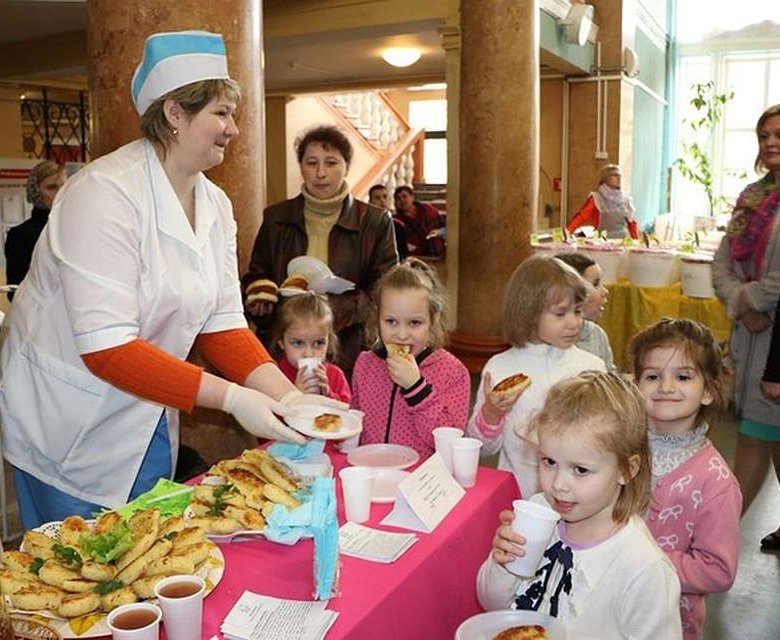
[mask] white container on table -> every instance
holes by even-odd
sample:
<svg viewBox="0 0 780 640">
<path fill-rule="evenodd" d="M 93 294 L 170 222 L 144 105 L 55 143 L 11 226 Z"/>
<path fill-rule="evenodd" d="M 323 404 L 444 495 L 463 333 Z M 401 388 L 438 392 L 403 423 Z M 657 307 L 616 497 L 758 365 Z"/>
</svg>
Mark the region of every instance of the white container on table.
<svg viewBox="0 0 780 640">
<path fill-rule="evenodd" d="M 601 269 L 603 284 L 613 284 L 617 283 L 620 277 L 620 271 L 621 261 L 625 253 L 623 249 L 614 245 L 584 245 L 580 250 L 598 264 Z"/>
<path fill-rule="evenodd" d="M 681 277 L 683 294 L 690 297 L 701 298 L 714 298 L 715 294 L 712 282 L 712 266 L 713 256 L 706 254 L 689 254 L 681 256 Z"/>
<path fill-rule="evenodd" d="M 675 251 L 671 250 L 647 248 L 632 248 L 629 253 L 629 262 L 630 280 L 635 286 L 644 287 L 666 287 L 680 280 L 680 261 Z"/>
</svg>

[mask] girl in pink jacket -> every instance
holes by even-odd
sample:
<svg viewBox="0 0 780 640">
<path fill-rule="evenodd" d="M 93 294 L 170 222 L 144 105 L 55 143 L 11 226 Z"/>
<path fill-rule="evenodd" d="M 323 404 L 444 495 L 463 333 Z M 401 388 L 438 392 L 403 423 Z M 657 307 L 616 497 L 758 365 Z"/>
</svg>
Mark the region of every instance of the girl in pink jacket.
<svg viewBox="0 0 780 640">
<path fill-rule="evenodd" d="M 377 339 L 374 348 L 359 355 L 355 365 L 352 380 L 352 406 L 365 414 L 360 444 L 381 443 L 396 443 L 413 447 L 424 459 L 434 452 L 432 430 L 443 425 L 465 429 L 470 401 L 470 379 L 468 371 L 458 359 L 443 348 L 447 308 L 445 292 L 434 271 L 425 263 L 416 259 L 410 259 L 386 273 L 378 283 L 374 297 L 378 304 L 368 323 L 368 328 Z"/>
<path fill-rule="evenodd" d="M 735 578 L 739 553 L 739 521 L 742 503 L 740 487 L 729 467 L 707 437 L 707 413 L 716 408 L 722 397 L 720 382 L 722 363 L 720 352 L 711 331 L 689 319 L 662 319 L 635 336 L 631 344 L 634 372 L 639 388 L 646 400 L 652 468 L 653 500 L 646 516 L 647 524 L 657 543 L 675 566 L 681 585 L 681 615 L 684 640 L 700 639 L 705 619 L 705 597 L 707 593 L 729 590 Z"/>
</svg>

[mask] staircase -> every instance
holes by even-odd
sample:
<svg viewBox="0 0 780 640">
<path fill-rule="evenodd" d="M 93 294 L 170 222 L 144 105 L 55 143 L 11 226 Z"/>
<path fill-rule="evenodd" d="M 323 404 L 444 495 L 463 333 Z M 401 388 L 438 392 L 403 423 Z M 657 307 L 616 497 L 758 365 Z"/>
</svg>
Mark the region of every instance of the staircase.
<svg viewBox="0 0 780 640">
<path fill-rule="evenodd" d="M 384 184 L 391 194 L 397 186 L 414 184 L 422 180 L 422 156 L 425 131 L 421 129 L 412 129 L 382 91 L 365 91 L 325 95 L 319 99 L 330 110 L 341 125 L 358 133 L 375 159 L 373 167 L 354 184 L 352 190 L 357 198 L 367 200 L 369 188 L 375 184 Z"/>
</svg>

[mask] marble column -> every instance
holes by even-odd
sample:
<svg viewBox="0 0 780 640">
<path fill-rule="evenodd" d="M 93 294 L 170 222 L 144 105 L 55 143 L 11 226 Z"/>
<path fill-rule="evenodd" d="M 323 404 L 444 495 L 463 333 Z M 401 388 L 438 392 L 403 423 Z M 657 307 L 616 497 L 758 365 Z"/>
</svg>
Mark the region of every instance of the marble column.
<svg viewBox="0 0 780 640">
<path fill-rule="evenodd" d="M 133 73 L 140 59 L 146 37 L 155 32 L 195 29 L 221 33 L 226 41 L 229 73 L 243 88 L 238 115 L 239 136 L 230 146 L 224 163 L 209 172 L 209 177 L 225 190 L 232 201 L 238 226 L 239 271 L 246 270 L 265 202 L 264 101 L 262 18 L 262 0 L 223 0 L 218 3 L 184 0 L 169 2 L 162 0 L 140 0 L 125 3 L 112 0 L 87 0 L 90 107 L 92 123 L 91 154 L 95 158 L 139 137 L 139 118 L 130 98 L 130 85 Z"/>
<path fill-rule="evenodd" d="M 461 6 L 460 140 L 459 230 L 457 330 L 451 334 L 452 347 L 472 371 L 478 371 L 488 356 L 503 348 L 502 331 L 502 303 L 505 285 L 516 266 L 530 254 L 529 235 L 535 226 L 538 187 L 539 57 L 538 2 L 509 0 L 464 0 Z"/>
<path fill-rule="evenodd" d="M 204 30 L 222 34 L 227 45 L 229 74 L 241 85 L 242 95 L 237 118 L 240 135 L 230 144 L 224 164 L 209 171 L 209 177 L 225 190 L 232 202 L 238 227 L 239 272 L 246 270 L 254 240 L 260 225 L 265 200 L 264 99 L 262 20 L 262 0 L 223 0 L 217 4 L 197 0 L 137 0 L 133 2 L 119 2 L 115 0 L 87 0 L 90 107 L 92 121 L 91 154 L 93 158 L 103 155 L 140 136 L 139 117 L 132 103 L 130 89 L 132 76 L 141 56 L 146 36 L 156 32 L 187 30 Z M 243 448 L 256 446 L 257 440 L 242 429 L 227 415 L 221 412 L 198 409 L 191 415 L 181 414 L 181 440 L 196 449 L 209 463 L 238 454 Z M 199 365 L 205 364 L 196 352 L 189 359 Z"/>
</svg>

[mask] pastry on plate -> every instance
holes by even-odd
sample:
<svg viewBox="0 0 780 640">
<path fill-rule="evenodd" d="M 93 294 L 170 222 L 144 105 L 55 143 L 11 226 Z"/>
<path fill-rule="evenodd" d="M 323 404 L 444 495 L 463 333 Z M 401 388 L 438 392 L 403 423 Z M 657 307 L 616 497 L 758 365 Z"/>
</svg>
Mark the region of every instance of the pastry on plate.
<svg viewBox="0 0 780 640">
<path fill-rule="evenodd" d="M 316 431 L 330 433 L 338 431 L 342 425 L 342 417 L 336 414 L 324 413 L 315 417 L 313 423 L 314 428 Z"/>
<path fill-rule="evenodd" d="M 549 637 L 544 627 L 540 625 L 523 625 L 506 629 L 495 636 L 494 640 L 548 640 Z"/>
</svg>

